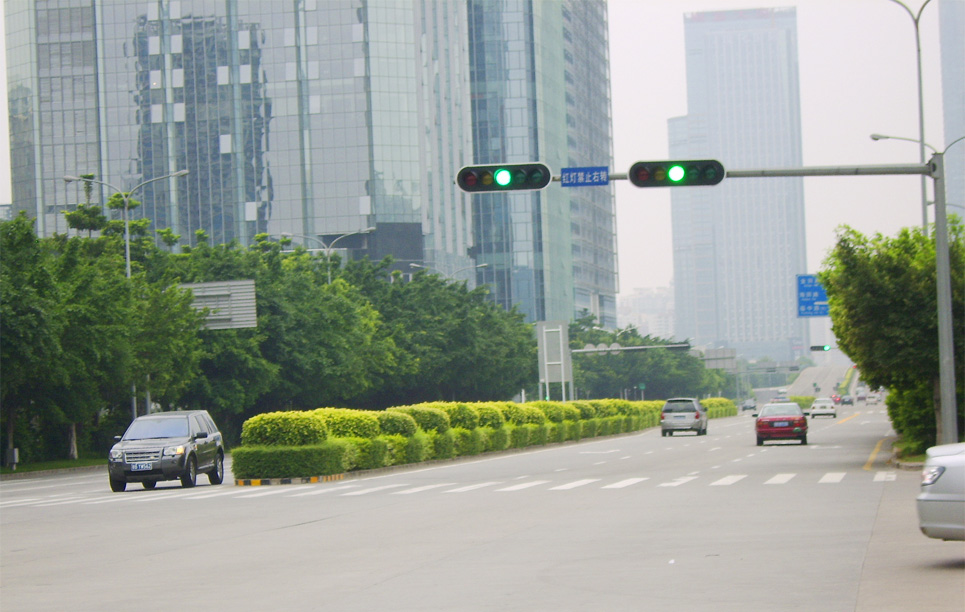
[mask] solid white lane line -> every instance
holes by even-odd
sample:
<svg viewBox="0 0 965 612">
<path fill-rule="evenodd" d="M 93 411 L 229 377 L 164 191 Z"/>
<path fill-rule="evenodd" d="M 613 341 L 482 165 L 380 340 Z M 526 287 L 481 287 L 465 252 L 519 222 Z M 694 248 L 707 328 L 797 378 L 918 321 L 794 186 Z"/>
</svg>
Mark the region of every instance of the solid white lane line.
<svg viewBox="0 0 965 612">
<path fill-rule="evenodd" d="M 583 479 L 555 487 L 550 488 L 550 490 L 567 490 L 575 488 L 589 484 L 595 482 L 597 482 L 601 479 Z"/>
<path fill-rule="evenodd" d="M 639 478 L 632 478 L 624 480 L 602 487 L 604 489 L 619 489 L 627 487 L 644 481 L 649 480 L 649 477 L 643 477 Z"/>
<path fill-rule="evenodd" d="M 292 491 L 288 487 L 282 486 L 270 487 L 266 490 L 253 493 L 244 494 L 236 496 L 237 499 L 243 499 L 263 497 L 273 495 L 284 493 L 289 493 Z M 265 487 L 257 487 L 261 489 Z"/>
</svg>

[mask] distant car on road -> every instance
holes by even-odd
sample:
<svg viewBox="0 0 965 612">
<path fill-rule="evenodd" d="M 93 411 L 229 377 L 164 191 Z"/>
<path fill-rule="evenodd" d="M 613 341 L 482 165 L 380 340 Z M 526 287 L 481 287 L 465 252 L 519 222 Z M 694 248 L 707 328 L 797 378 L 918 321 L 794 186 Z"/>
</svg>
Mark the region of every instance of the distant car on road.
<svg viewBox="0 0 965 612">
<path fill-rule="evenodd" d="M 917 506 L 920 528 L 923 534 L 931 538 L 947 540 L 965 540 L 965 442 L 932 447 L 927 450 L 927 457 L 922 473 L 921 492 L 917 498 Z"/>
<path fill-rule="evenodd" d="M 870 392 L 867 397 L 866 404 L 878 404 L 880 401 L 880 394 L 876 392 Z"/>
<path fill-rule="evenodd" d="M 792 402 L 768 403 L 753 416 L 757 417 L 755 427 L 758 446 L 762 446 L 766 440 L 799 439 L 803 445 L 807 444 L 807 436 L 808 430 L 807 419 L 799 405 Z"/>
<path fill-rule="evenodd" d="M 745 399 L 741 404 L 741 410 L 742 412 L 746 410 L 752 410 L 756 409 L 757 405 L 755 399 Z"/>
<path fill-rule="evenodd" d="M 854 403 L 854 399 L 849 395 L 845 395 L 841 397 L 840 405 L 853 405 Z"/>
<path fill-rule="evenodd" d="M 109 479 L 111 490 L 115 492 L 123 492 L 128 482 L 140 482 L 145 489 L 153 489 L 159 481 L 179 479 L 183 488 L 194 487 L 198 473 L 207 473 L 210 484 L 217 485 L 223 482 L 225 453 L 222 435 L 206 410 L 155 413 L 138 417 L 131 423 L 124 435 L 115 437 L 116 442 L 109 454 Z"/>
<path fill-rule="evenodd" d="M 817 416 L 828 416 L 836 418 L 837 414 L 837 407 L 832 399 L 827 397 L 825 398 L 818 398 L 813 401 L 808 412 L 812 419 Z"/>
<path fill-rule="evenodd" d="M 841 395 L 837 394 L 833 394 L 832 393 L 831 398 L 835 404 L 840 404 L 841 400 Z"/>
<path fill-rule="evenodd" d="M 672 436 L 675 431 L 694 431 L 699 435 L 706 435 L 708 419 L 707 411 L 696 398 L 671 398 L 666 401 L 661 413 L 661 430 L 662 436 Z"/>
</svg>

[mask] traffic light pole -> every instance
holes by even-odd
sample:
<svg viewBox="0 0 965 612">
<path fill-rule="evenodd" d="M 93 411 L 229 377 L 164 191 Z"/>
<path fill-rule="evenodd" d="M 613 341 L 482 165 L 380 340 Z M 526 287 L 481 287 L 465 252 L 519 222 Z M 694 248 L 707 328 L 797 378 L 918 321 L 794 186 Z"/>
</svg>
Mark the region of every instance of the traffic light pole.
<svg viewBox="0 0 965 612">
<path fill-rule="evenodd" d="M 957 414 L 952 317 L 951 284 L 943 154 L 935 153 L 927 164 L 811 167 L 775 169 L 726 170 L 726 178 L 733 178 L 883 175 L 916 175 L 929 176 L 934 180 L 936 269 L 939 359 L 940 413 L 940 431 L 939 444 L 958 443 Z"/>
</svg>

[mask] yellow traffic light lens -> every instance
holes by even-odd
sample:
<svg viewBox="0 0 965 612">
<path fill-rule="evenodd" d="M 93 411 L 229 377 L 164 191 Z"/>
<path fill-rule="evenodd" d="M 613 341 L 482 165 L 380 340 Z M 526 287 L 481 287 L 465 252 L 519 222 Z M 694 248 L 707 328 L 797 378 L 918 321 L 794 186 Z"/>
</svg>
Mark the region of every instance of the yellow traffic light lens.
<svg viewBox="0 0 965 612">
<path fill-rule="evenodd" d="M 512 175 L 510 171 L 506 169 L 498 169 L 494 174 L 495 183 L 501 186 L 505 186 L 509 185 L 512 181 Z"/>
</svg>

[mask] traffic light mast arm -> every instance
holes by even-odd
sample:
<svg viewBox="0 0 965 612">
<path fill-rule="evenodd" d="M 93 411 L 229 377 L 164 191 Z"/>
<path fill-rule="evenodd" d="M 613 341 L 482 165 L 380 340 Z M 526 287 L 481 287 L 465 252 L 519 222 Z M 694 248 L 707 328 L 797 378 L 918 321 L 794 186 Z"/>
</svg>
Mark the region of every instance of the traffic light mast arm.
<svg viewBox="0 0 965 612">
<path fill-rule="evenodd" d="M 851 166 L 835 166 L 788 168 L 732 170 L 726 170 L 726 178 L 790 177 L 823 176 L 887 175 L 932 175 L 934 168 L 929 164 L 904 164 L 902 165 L 873 165 Z"/>
</svg>

